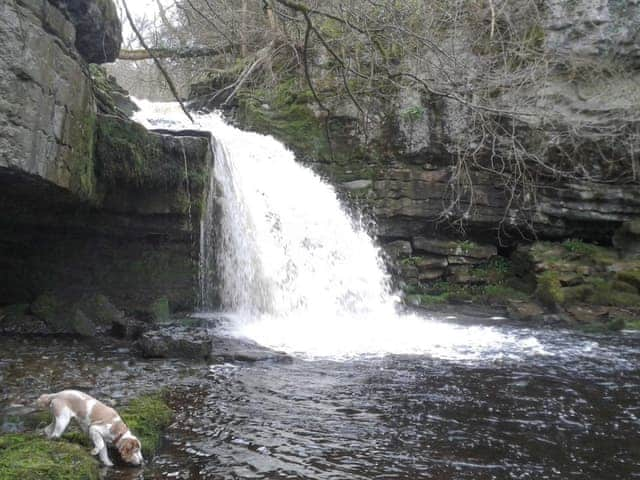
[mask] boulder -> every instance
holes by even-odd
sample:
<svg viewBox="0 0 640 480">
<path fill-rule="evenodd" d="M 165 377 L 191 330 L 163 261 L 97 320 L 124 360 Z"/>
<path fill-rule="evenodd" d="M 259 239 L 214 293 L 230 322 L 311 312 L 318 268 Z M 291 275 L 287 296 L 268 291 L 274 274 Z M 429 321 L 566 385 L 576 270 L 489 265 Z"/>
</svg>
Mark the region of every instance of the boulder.
<svg viewBox="0 0 640 480">
<path fill-rule="evenodd" d="M 87 294 L 82 297 L 76 305 L 78 309 L 83 311 L 96 325 L 108 328 L 110 328 L 115 324 L 122 322 L 125 314 L 120 310 L 105 296 L 101 294 Z"/>
<path fill-rule="evenodd" d="M 31 313 L 46 324 L 48 328 L 48 333 L 57 334 L 68 334 L 89 337 L 95 336 L 98 330 L 96 325 L 78 305 L 64 300 L 52 293 L 44 293 L 37 297 L 30 307 Z"/>
</svg>

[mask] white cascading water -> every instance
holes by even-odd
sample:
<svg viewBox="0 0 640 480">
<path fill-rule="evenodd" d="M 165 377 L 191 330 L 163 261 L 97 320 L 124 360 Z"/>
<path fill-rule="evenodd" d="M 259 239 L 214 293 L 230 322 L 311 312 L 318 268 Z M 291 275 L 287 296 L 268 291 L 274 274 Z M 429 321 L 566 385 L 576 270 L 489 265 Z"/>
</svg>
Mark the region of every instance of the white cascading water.
<svg viewBox="0 0 640 480">
<path fill-rule="evenodd" d="M 352 219 L 342 207 L 333 188 L 308 169 L 295 162 L 294 155 L 273 137 L 242 131 L 226 123 L 218 113 L 196 116 L 196 127 L 213 133 L 215 157 L 210 199 L 203 227 L 201 267 L 205 270 L 210 258 L 215 258 L 216 283 L 208 271 L 201 272 L 203 306 L 210 306 L 208 300 L 217 294 L 231 321 L 229 327 L 233 334 L 248 337 L 264 345 L 306 357 L 346 358 L 387 354 L 425 354 L 445 358 L 468 359 L 504 356 L 511 352 L 545 353 L 538 341 L 530 336 L 519 338 L 490 327 L 457 325 L 418 316 L 398 313 L 399 298 L 392 293 L 379 250 L 361 225 Z M 141 109 L 134 117 L 149 128 L 194 129 L 176 104 L 139 101 Z"/>
</svg>

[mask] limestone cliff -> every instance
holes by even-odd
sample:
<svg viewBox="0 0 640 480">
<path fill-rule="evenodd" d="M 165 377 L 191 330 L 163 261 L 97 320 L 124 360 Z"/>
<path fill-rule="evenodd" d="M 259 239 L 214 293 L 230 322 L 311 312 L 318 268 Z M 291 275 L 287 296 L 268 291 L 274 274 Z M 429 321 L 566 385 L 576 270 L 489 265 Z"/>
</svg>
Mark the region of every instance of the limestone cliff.
<svg viewBox="0 0 640 480">
<path fill-rule="evenodd" d="M 329 91 L 339 89 L 340 79 L 332 83 L 329 72 L 318 83 L 331 110 L 330 116 L 315 104 L 304 82 L 282 81 L 275 89 L 253 92 L 240 99 L 234 112 L 241 125 L 278 137 L 299 153 L 299 158 L 335 184 L 349 202 L 370 213 L 376 221 L 375 233 L 386 249 L 397 278 L 408 292 L 437 297 L 444 292 L 463 300 L 479 299 L 477 292 L 486 293 L 486 287 L 515 285 L 532 295 L 537 287 L 511 275 L 511 256 L 517 248 L 528 248 L 535 240 L 575 241 L 612 247 L 616 232 L 634 230 L 628 225 L 640 217 L 637 153 L 640 149 L 640 74 L 638 69 L 640 56 L 640 4 L 633 2 L 577 0 L 536 2 L 535 20 L 526 13 L 532 2 L 501 2 L 501 11 L 511 29 L 523 31 L 519 41 L 504 51 L 507 72 L 498 85 L 469 85 L 464 101 L 426 91 L 389 89 L 369 115 L 366 136 L 358 125 L 359 113 L 347 96 L 333 99 Z M 453 45 L 470 78 L 484 67 L 496 45 L 472 30 L 440 31 L 442 45 Z M 469 107 L 482 94 L 491 99 L 492 123 L 485 130 L 477 127 L 484 115 Z M 320 57 L 311 62 L 317 70 L 331 70 L 331 58 Z M 437 86 L 440 76 L 450 80 L 456 76 L 436 70 L 428 72 Z M 610 257 L 625 257 L 628 249 L 618 242 Z M 406 64 L 403 68 L 421 76 L 424 65 Z M 490 303 L 504 303 L 504 295 L 487 295 L 482 298 Z M 195 86 L 192 92 L 201 99 L 206 83 Z M 510 116 L 494 112 L 509 112 L 517 103 L 519 112 Z M 634 262 L 615 268 L 636 269 Z M 522 170 L 522 156 L 529 162 L 526 171 Z M 504 125 L 509 125 L 509 133 L 502 136 Z M 489 15 L 488 8 L 477 14 Z"/>
<path fill-rule="evenodd" d="M 76 1 L 21 0 L 0 3 L 0 232 L 0 308 L 10 304 L 19 305 L 0 315 L 0 324 L 10 318 L 28 330 L 42 322 L 48 331 L 70 331 L 89 335 L 93 331 L 83 319 L 93 313 L 88 298 L 108 298 L 117 308 L 144 318 L 167 316 L 169 310 L 192 310 L 196 304 L 199 215 L 212 158 L 207 137 L 193 132 L 171 135 L 148 131 L 126 118 L 135 106 L 126 100 L 126 95 L 98 66 L 87 63 L 113 60 L 121 45 L 120 25 L 112 0 Z"/>
</svg>

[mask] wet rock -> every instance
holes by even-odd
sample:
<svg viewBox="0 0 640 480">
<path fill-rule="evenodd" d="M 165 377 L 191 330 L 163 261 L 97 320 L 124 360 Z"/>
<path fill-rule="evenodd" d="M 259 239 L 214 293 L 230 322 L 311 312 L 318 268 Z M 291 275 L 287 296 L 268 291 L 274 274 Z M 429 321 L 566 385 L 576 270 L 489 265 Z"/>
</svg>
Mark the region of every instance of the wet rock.
<svg viewBox="0 0 640 480">
<path fill-rule="evenodd" d="M 479 259 L 488 259 L 497 255 L 497 250 L 495 246 L 491 245 L 483 245 L 468 241 L 458 241 L 418 236 L 412 239 L 412 243 L 415 250 L 439 255 L 450 256 L 461 256 Z"/>
<path fill-rule="evenodd" d="M 417 279 L 422 282 L 426 282 L 435 280 L 439 279 L 443 277 L 445 273 L 445 269 L 440 269 L 428 268 L 430 269 L 424 269 L 422 270 L 418 269 Z"/>
<path fill-rule="evenodd" d="M 544 316 L 545 312 L 538 304 L 532 302 L 511 300 L 507 302 L 507 310 L 510 317 L 516 320 L 523 321 L 538 321 Z"/>
<path fill-rule="evenodd" d="M 132 317 L 126 317 L 124 316 L 117 319 L 112 323 L 111 334 L 119 338 L 133 340 L 137 340 L 146 332 L 152 329 L 153 325 L 150 324 Z"/>
<path fill-rule="evenodd" d="M 576 305 L 565 308 L 567 312 L 574 321 L 581 323 L 588 323 L 605 322 L 609 317 L 610 309 L 606 307 L 585 305 Z"/>
<path fill-rule="evenodd" d="M 239 361 L 255 362 L 258 361 L 273 361 L 286 362 L 291 360 L 291 357 L 282 352 L 276 351 L 263 347 L 252 341 L 218 336 L 212 337 L 212 359 L 220 362 Z"/>
<path fill-rule="evenodd" d="M 93 295 L 89 294 L 82 297 L 82 299 L 77 303 L 77 307 L 81 310 L 97 325 L 110 328 L 117 323 L 121 323 L 124 317 L 124 313 L 120 310 L 105 296 L 101 294 L 97 294 Z"/>
<path fill-rule="evenodd" d="M 45 322 L 29 313 L 29 304 L 18 304 L 4 307 L 0 309 L 0 334 L 15 335 L 40 335 L 48 333 L 49 329 Z"/>
<path fill-rule="evenodd" d="M 635 257 L 640 256 L 640 220 L 636 220 L 634 221 L 626 222 L 614 233 L 612 241 L 615 247 L 624 257 Z"/>
<path fill-rule="evenodd" d="M 41 295 L 31 304 L 30 309 L 31 313 L 46 324 L 48 328 L 48 333 L 57 334 L 69 334 L 90 337 L 94 336 L 97 332 L 97 326 L 78 305 L 68 303 L 52 293 L 46 293 Z"/>
<path fill-rule="evenodd" d="M 431 269 L 439 270 L 444 269 L 448 266 L 448 261 L 446 257 L 434 255 L 422 255 L 414 258 L 414 263 L 419 271 L 423 271 Z"/>
<path fill-rule="evenodd" d="M 117 116 L 123 119 L 126 119 L 132 116 L 134 112 L 139 110 L 138 106 L 131 99 L 128 92 L 118 84 L 115 78 L 107 73 L 103 67 L 95 64 L 90 64 L 89 69 L 93 83 L 92 84 L 97 103 L 98 110 L 104 114 Z"/>
<path fill-rule="evenodd" d="M 456 283 L 465 284 L 482 283 L 483 280 L 473 274 L 473 271 L 471 267 L 467 265 L 451 265 L 448 271 L 450 280 Z"/>
<path fill-rule="evenodd" d="M 346 189 L 352 191 L 364 190 L 370 188 L 372 185 L 372 180 L 363 179 L 359 180 L 355 180 L 340 184 Z"/>
<path fill-rule="evenodd" d="M 155 330 L 144 333 L 138 341 L 138 344 L 144 357 L 157 358 L 181 358 L 199 360 L 205 360 L 210 358 L 212 349 L 211 340 L 211 336 L 206 328 L 171 327 L 167 327 L 160 330 Z"/>
<path fill-rule="evenodd" d="M 447 256 L 446 259 L 449 265 L 478 265 L 484 263 L 485 259 L 469 257 L 470 256 Z"/>
<path fill-rule="evenodd" d="M 97 327 L 89 317 L 79 308 L 75 308 L 71 314 L 69 323 L 67 327 L 71 333 L 77 334 L 84 337 L 91 337 L 96 335 L 97 331 Z"/>
<path fill-rule="evenodd" d="M 194 327 L 172 326 L 144 333 L 138 342 L 139 346 L 144 357 L 159 358 L 180 358 L 198 360 L 212 360 L 218 362 L 247 361 L 251 362 L 267 360 L 276 361 L 286 361 L 290 359 L 286 354 L 268 349 L 248 340 L 238 339 L 215 335 L 207 327 Z"/>
<path fill-rule="evenodd" d="M 412 247 L 410 241 L 399 240 L 386 243 L 383 247 L 384 250 L 393 260 L 409 257 L 412 255 Z"/>
</svg>

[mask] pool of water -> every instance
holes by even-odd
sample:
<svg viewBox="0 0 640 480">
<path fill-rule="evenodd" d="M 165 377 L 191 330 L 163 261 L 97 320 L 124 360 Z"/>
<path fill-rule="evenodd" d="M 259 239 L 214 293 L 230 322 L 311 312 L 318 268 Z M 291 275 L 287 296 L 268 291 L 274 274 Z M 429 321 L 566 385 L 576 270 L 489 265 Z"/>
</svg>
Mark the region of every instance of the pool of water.
<svg viewBox="0 0 640 480">
<path fill-rule="evenodd" d="M 479 479 L 640 479 L 640 336 L 630 333 L 596 336 L 557 330 L 530 330 L 512 326 L 499 326 L 500 332 L 519 338 L 534 338 L 540 347 L 520 356 L 517 342 L 505 347 L 505 354 L 441 359 L 436 355 L 389 355 L 372 358 L 326 359 L 295 359 L 291 364 L 273 363 L 210 365 L 163 360 L 136 360 L 119 344 L 95 346 L 64 341 L 0 339 L 1 356 L 0 365 L 0 410 L 5 411 L 27 403 L 42 391 L 78 386 L 96 395 L 123 401 L 129 396 L 167 385 L 171 392 L 171 402 L 177 411 L 175 421 L 168 431 L 162 452 L 144 469 L 104 470 L 107 479 L 159 478 L 210 479 Z"/>
</svg>

